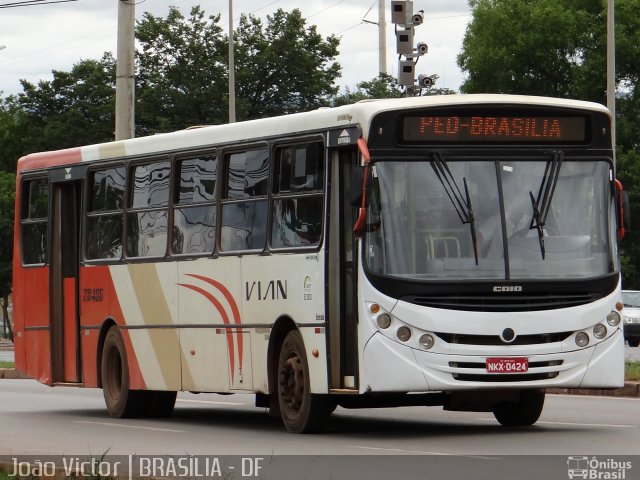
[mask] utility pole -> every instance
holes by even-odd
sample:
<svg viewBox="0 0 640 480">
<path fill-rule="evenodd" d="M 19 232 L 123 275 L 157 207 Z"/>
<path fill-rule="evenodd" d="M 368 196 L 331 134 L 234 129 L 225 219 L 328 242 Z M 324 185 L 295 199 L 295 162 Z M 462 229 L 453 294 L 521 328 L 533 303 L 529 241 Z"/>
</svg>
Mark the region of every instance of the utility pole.
<svg viewBox="0 0 640 480">
<path fill-rule="evenodd" d="M 378 15 L 378 22 L 379 44 L 379 74 L 387 74 L 386 53 L 386 23 L 385 0 L 379 0 Z"/>
<path fill-rule="evenodd" d="M 123 140 L 135 137 L 134 122 L 135 75 L 134 64 L 135 40 L 135 0 L 118 0 L 118 27 L 117 50 L 116 77 L 115 136 L 115 140 Z"/>
<path fill-rule="evenodd" d="M 234 39 L 233 16 L 233 0 L 229 0 L 229 48 L 228 57 L 229 55 L 228 66 L 229 72 L 228 76 L 229 80 L 229 123 L 233 123 L 236 121 L 235 96 L 235 76 L 234 53 Z"/>
<path fill-rule="evenodd" d="M 613 116 L 611 132 L 614 156 L 615 162 L 616 140 L 616 102 L 615 95 L 616 91 L 615 68 L 615 4 L 614 0 L 608 0 L 607 15 L 607 106 Z"/>
</svg>

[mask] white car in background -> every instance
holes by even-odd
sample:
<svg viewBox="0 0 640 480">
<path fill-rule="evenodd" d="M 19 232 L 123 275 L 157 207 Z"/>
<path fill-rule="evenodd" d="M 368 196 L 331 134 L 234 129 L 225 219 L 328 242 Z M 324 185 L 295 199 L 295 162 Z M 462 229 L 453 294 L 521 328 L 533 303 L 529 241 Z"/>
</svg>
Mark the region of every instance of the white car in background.
<svg viewBox="0 0 640 480">
<path fill-rule="evenodd" d="M 624 337 L 630 347 L 638 347 L 640 342 L 640 291 L 630 290 L 622 290 L 622 299 L 624 306 L 622 314 L 623 321 Z"/>
</svg>

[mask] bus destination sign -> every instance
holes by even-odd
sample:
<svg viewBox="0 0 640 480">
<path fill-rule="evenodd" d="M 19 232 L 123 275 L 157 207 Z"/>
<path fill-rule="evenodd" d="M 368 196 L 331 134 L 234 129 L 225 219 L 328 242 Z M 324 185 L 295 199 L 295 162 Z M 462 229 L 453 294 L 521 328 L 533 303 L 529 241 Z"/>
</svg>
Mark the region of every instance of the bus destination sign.
<svg viewBox="0 0 640 480">
<path fill-rule="evenodd" d="M 512 142 L 530 143 L 583 142 L 587 139 L 585 117 L 492 116 L 480 115 L 475 116 L 443 115 L 441 116 L 408 116 L 404 118 L 402 134 L 402 139 L 406 142 Z"/>
</svg>

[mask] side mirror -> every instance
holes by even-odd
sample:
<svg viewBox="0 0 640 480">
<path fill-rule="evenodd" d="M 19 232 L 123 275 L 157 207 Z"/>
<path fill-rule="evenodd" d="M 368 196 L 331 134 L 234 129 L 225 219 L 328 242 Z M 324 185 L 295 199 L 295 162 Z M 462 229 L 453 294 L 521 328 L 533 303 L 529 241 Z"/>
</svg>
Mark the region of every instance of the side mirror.
<svg viewBox="0 0 640 480">
<path fill-rule="evenodd" d="M 616 178 L 615 182 L 616 190 L 616 199 L 618 231 L 618 240 L 624 238 L 625 233 L 631 230 L 630 226 L 631 222 L 630 217 L 630 204 L 628 192 L 624 191 L 621 183 Z"/>
<path fill-rule="evenodd" d="M 354 166 L 352 172 L 350 188 L 350 194 L 351 206 L 356 207 L 363 207 L 363 192 L 365 195 L 365 201 L 364 205 L 366 208 L 369 204 L 369 200 L 372 186 L 371 169 L 364 166 Z M 366 180 L 366 186 L 364 185 L 365 179 L 365 174 L 368 178 Z"/>
</svg>

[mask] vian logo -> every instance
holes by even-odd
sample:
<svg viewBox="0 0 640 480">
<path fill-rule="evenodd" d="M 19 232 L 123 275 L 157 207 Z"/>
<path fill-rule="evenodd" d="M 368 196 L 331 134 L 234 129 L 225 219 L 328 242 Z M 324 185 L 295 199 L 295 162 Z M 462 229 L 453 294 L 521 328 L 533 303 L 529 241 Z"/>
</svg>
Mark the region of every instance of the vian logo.
<svg viewBox="0 0 640 480">
<path fill-rule="evenodd" d="M 267 282 L 257 281 L 253 281 L 250 285 L 249 281 L 245 283 L 245 297 L 247 301 L 254 299 L 262 301 L 267 300 L 287 300 L 287 281 L 276 280 L 272 280 Z"/>
<path fill-rule="evenodd" d="M 522 292 L 524 287 L 520 286 L 499 285 L 498 285 L 493 287 L 493 292 Z"/>
</svg>

